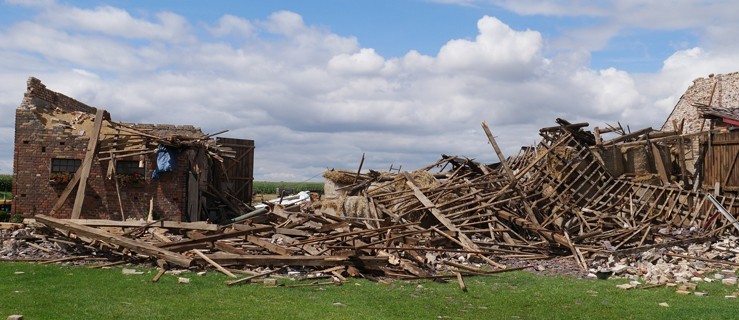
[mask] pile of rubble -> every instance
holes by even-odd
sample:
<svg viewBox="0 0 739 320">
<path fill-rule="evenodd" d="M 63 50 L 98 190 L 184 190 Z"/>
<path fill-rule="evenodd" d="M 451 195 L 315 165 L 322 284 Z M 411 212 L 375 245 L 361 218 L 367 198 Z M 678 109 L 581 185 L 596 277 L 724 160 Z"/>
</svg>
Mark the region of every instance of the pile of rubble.
<svg viewBox="0 0 739 320">
<path fill-rule="evenodd" d="M 642 135 L 655 134 L 650 130 L 637 134 L 623 134 L 607 143 L 584 129 L 588 124 L 573 124 L 558 118 L 558 126 L 541 129 L 542 142 L 524 149 L 514 157 L 504 158 L 487 125 L 482 126 L 501 163 L 481 165 L 464 157 L 447 156 L 421 170 L 410 172 L 349 171 L 335 170 L 326 172 L 326 194 L 323 199 L 307 193 L 266 203 L 221 225 L 164 221 L 125 221 L 58 219 L 40 215 L 26 228 L 2 235 L 3 247 L 0 256 L 3 260 L 22 259 L 26 253 L 13 249 L 19 241 L 51 255 L 40 259 L 49 260 L 62 253 L 76 257 L 101 257 L 113 261 L 157 261 L 162 268 L 174 266 L 189 268 L 213 267 L 230 276 L 237 270 L 267 267 L 272 269 L 257 276 L 290 268 L 313 268 L 340 279 L 346 276 L 441 279 L 475 274 L 485 274 L 530 268 L 541 271 L 549 259 L 568 257 L 584 276 L 625 276 L 644 279 L 655 284 L 679 283 L 696 279 L 718 279 L 724 269 L 736 270 L 738 249 L 733 218 L 739 209 L 739 201 L 729 194 L 713 195 L 678 184 L 648 184 L 632 178 L 618 178 L 610 173 L 595 145 L 639 142 Z M 736 276 L 723 276 L 722 281 L 735 281 Z"/>
</svg>

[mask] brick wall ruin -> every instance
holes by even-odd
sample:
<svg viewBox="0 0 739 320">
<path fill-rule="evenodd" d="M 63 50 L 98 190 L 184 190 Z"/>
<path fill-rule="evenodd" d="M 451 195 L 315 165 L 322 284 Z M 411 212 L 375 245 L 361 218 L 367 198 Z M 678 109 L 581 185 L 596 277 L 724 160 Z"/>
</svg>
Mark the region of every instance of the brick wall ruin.
<svg viewBox="0 0 739 320">
<path fill-rule="evenodd" d="M 697 78 L 681 97 L 670 115 L 662 126 L 661 131 L 670 131 L 674 130 L 673 121 L 679 125 L 684 118 L 684 125 L 683 134 L 695 133 L 709 129 L 709 122 L 699 116 L 697 109 L 693 104 L 702 104 L 716 107 L 729 108 L 739 108 L 739 72 L 726 74 L 710 75 L 705 78 Z"/>
<path fill-rule="evenodd" d="M 84 159 L 89 138 L 89 131 L 53 123 L 56 119 L 47 117 L 55 112 L 74 113 L 92 118 L 98 109 L 46 88 L 38 79 L 30 78 L 27 83 L 27 91 L 21 104 L 16 111 L 15 149 L 14 154 L 13 212 L 29 217 L 38 214 L 48 214 L 65 188 L 66 183 L 56 183 L 50 180 L 52 159 Z M 156 153 L 122 160 L 144 161 L 146 182 L 133 185 L 121 186 L 121 201 L 126 218 L 142 218 L 148 215 L 151 198 L 153 201 L 153 211 L 168 220 L 180 220 L 186 209 L 187 174 L 189 167 L 187 154 L 181 154 L 178 158 L 175 171 L 162 174 L 159 180 L 150 179 L 156 164 Z M 106 179 L 109 161 L 98 161 L 97 155 L 91 166 L 81 218 L 121 219 L 121 211 L 114 181 Z M 69 218 L 73 207 L 75 190 L 62 207 L 53 216 Z M 161 126 L 165 130 L 180 129 L 174 126 Z M 195 129 L 190 126 L 184 126 L 183 129 Z M 157 125 L 151 125 L 153 129 L 158 129 Z"/>
</svg>

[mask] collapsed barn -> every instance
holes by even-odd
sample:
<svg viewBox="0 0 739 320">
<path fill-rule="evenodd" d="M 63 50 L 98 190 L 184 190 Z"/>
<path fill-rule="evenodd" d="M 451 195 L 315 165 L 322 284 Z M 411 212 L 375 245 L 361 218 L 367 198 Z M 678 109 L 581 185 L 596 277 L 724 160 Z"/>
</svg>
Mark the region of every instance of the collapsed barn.
<svg viewBox="0 0 739 320">
<path fill-rule="evenodd" d="M 42 213 L 62 218 L 111 219 L 122 220 L 155 216 L 159 219 L 182 221 L 220 220 L 229 215 L 241 215 L 251 200 L 254 144 L 252 140 L 221 138 L 211 139 L 217 134 L 203 134 L 200 129 L 190 126 L 124 123 L 113 121 L 105 110 L 92 107 L 49 89 L 37 79 L 31 77 L 27 83 L 27 91 L 21 104 L 16 110 L 15 151 L 14 155 L 13 212 L 29 217 Z"/>
<path fill-rule="evenodd" d="M 160 220 L 129 225 L 102 221 L 64 220 L 37 214 L 36 221 L 59 235 L 77 234 L 83 237 L 64 241 L 111 254 L 113 261 L 134 261 L 153 258 L 183 267 L 211 265 L 232 277 L 234 269 L 262 267 L 274 268 L 256 276 L 266 276 L 284 267 L 313 267 L 341 280 L 346 275 L 371 277 L 379 275 L 406 279 L 459 277 L 464 274 L 486 274 L 532 267 L 553 257 L 567 257 L 584 272 L 627 270 L 623 256 L 647 259 L 629 272 L 658 283 L 689 281 L 694 273 L 684 267 L 668 275 L 668 266 L 658 270 L 643 267 L 698 260 L 722 266 L 739 266 L 736 234 L 739 230 L 735 217 L 739 214 L 737 162 L 739 143 L 735 126 L 739 119 L 727 101 L 719 103 L 722 93 L 707 93 L 697 88 L 725 88 L 729 85 L 707 85 L 738 76 L 734 74 L 698 79 L 681 100 L 671 118 L 695 111 L 695 116 L 669 120 L 660 131 L 649 128 L 631 131 L 618 124 L 587 130 L 589 123 L 573 123 L 557 118 L 557 125 L 540 129 L 541 141 L 511 157 L 504 157 L 489 127 L 483 121 L 482 128 L 500 163 L 482 164 L 460 156 L 442 156 L 440 160 L 414 172 L 360 170 L 333 170 L 325 172 L 326 194 L 322 200 L 304 194 L 264 204 L 252 211 L 223 225 L 167 224 Z M 118 233 L 94 227 L 121 227 Z M 56 240 L 51 235 L 38 242 Z M 253 276 L 233 283 L 255 280 Z"/>
</svg>

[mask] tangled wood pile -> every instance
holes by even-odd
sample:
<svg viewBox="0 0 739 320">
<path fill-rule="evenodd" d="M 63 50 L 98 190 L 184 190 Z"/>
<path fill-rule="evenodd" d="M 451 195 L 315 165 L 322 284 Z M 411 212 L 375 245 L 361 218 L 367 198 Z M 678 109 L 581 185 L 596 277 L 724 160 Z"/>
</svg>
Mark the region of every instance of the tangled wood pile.
<svg viewBox="0 0 739 320">
<path fill-rule="evenodd" d="M 558 118 L 559 126 L 540 129 L 541 143 L 523 149 L 514 157 L 504 158 L 489 128 L 483 122 L 483 128 L 501 163 L 485 166 L 463 157 L 447 156 L 421 170 L 397 173 L 370 171 L 366 173 L 335 170 L 326 172 L 327 196 L 320 201 L 310 196 L 286 205 L 269 203 L 224 225 L 159 221 L 145 222 L 123 222 L 58 219 L 36 215 L 36 222 L 42 224 L 26 238 L 39 247 L 38 242 L 49 242 L 88 249 L 114 260 L 154 259 L 165 265 L 185 267 L 212 266 L 234 278 L 233 270 L 248 267 L 313 267 L 340 278 L 346 275 L 371 277 L 384 276 L 404 279 L 458 277 L 464 274 L 484 274 L 532 267 L 534 261 L 570 255 L 584 272 L 594 267 L 608 267 L 607 259 L 648 250 L 693 244 L 713 239 L 725 232 L 735 232 L 731 219 L 739 212 L 739 204 L 734 196 L 710 194 L 673 185 L 654 185 L 614 177 L 591 147 L 603 141 L 584 129 L 586 123 L 572 124 Z M 613 143 L 624 143 L 650 131 L 621 138 Z M 734 255 L 727 262 L 736 263 Z"/>
</svg>

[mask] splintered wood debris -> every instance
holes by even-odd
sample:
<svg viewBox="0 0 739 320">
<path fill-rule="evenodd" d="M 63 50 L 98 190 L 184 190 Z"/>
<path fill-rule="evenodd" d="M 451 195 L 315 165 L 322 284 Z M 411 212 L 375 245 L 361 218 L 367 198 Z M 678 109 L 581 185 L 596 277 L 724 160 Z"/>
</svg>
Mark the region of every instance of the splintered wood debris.
<svg viewBox="0 0 739 320">
<path fill-rule="evenodd" d="M 415 172 L 326 171 L 326 195 L 321 199 L 308 193 L 266 203 L 223 225 L 164 221 L 134 222 L 62 219 L 36 215 L 35 222 L 2 231 L 2 260 L 30 260 L 18 249 L 37 253 L 38 260 L 49 261 L 71 257 L 104 258 L 108 264 L 118 261 L 157 261 L 161 268 L 213 268 L 233 278 L 236 273 L 249 273 L 249 277 L 228 282 L 232 285 L 260 280 L 276 272 L 291 274 L 301 270 L 301 277 L 343 279 L 347 277 L 414 279 L 455 279 L 466 290 L 462 276 L 488 274 L 529 268 L 541 271 L 550 267 L 546 261 L 568 259 L 581 273 L 594 277 L 629 276 L 659 283 L 691 281 L 698 274 L 706 274 L 709 265 L 718 270 L 736 270 L 739 265 L 736 231 L 720 211 L 736 218 L 739 204 L 731 193 L 709 194 L 689 185 L 688 173 L 657 168 L 656 184 L 648 184 L 633 175 L 614 176 L 601 158 L 602 149 L 610 145 L 650 143 L 649 137 L 665 139 L 679 133 L 657 134 L 650 129 L 627 133 L 613 127 L 592 133 L 582 129 L 589 124 L 573 124 L 558 118 L 558 126 L 540 129 L 541 141 L 535 146 L 522 148 L 519 154 L 505 159 L 485 122 L 482 127 L 501 162 L 486 166 L 466 158 L 443 155 L 440 160 Z M 617 131 L 617 137 L 604 142 L 600 134 Z M 659 156 L 657 145 L 651 149 Z"/>
</svg>

